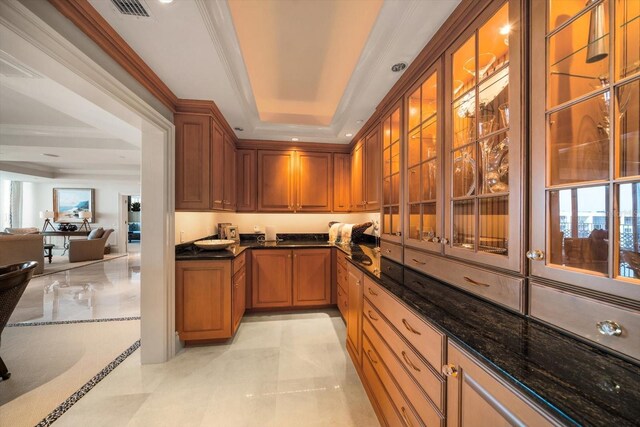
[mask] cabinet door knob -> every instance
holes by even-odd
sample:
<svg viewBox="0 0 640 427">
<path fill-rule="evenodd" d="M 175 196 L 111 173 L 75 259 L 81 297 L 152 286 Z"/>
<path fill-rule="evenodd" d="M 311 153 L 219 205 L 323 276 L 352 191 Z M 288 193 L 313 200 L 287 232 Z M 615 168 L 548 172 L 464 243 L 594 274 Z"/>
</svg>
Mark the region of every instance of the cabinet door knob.
<svg viewBox="0 0 640 427">
<path fill-rule="evenodd" d="M 600 334 L 608 336 L 620 336 L 622 333 L 622 329 L 621 325 L 614 321 L 609 320 L 599 321 L 601 322 L 596 323 L 597 328 Z"/>
<path fill-rule="evenodd" d="M 402 234 L 402 232 L 400 231 L 398 231 L 394 234 L 397 236 L 401 236 Z"/>
<path fill-rule="evenodd" d="M 449 240 L 447 238 L 443 238 L 440 240 L 440 244 L 441 243 L 445 245 L 449 243 Z"/>
<path fill-rule="evenodd" d="M 435 243 L 440 243 L 441 241 L 442 240 L 438 237 L 437 236 L 433 237 L 431 241 Z"/>
<path fill-rule="evenodd" d="M 528 259 L 535 261 L 539 261 L 544 259 L 544 252 L 541 250 L 534 250 L 532 251 L 527 251 L 526 255 Z"/>
<path fill-rule="evenodd" d="M 456 366 L 452 364 L 447 364 L 442 367 L 442 372 L 445 376 L 450 377 L 457 377 L 458 373 L 458 370 Z"/>
</svg>

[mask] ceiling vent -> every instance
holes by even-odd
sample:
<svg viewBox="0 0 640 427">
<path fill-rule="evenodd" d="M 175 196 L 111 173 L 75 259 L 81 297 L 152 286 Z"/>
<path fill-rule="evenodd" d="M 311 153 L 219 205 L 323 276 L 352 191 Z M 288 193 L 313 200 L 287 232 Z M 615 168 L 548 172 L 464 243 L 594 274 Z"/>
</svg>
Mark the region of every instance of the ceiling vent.
<svg viewBox="0 0 640 427">
<path fill-rule="evenodd" d="M 136 17 L 146 18 L 150 17 L 150 15 L 143 3 L 139 0 L 111 0 L 120 13 L 124 15 Z"/>
</svg>

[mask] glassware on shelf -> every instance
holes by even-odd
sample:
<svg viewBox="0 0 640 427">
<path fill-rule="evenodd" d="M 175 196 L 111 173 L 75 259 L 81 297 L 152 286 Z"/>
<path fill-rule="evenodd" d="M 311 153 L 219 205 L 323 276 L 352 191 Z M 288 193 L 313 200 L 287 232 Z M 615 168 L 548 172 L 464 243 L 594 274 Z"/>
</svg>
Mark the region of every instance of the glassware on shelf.
<svg viewBox="0 0 640 427">
<path fill-rule="evenodd" d="M 460 80 L 454 80 L 453 83 L 453 91 L 454 97 L 457 96 L 458 92 L 463 88 L 464 84 L 464 82 Z"/>
<path fill-rule="evenodd" d="M 486 111 L 481 111 L 478 122 L 478 138 L 481 138 L 489 134 L 493 131 L 493 128 L 495 120 L 495 115 Z"/>
<path fill-rule="evenodd" d="M 453 162 L 454 176 L 454 192 L 455 196 L 468 196 L 473 195 L 476 185 L 476 162 L 472 155 L 469 151 L 463 151 L 459 156 L 455 158 Z"/>
<path fill-rule="evenodd" d="M 493 65 L 496 60 L 496 56 L 491 53 L 482 53 L 478 55 L 478 69 L 479 77 L 482 78 L 490 67 Z M 476 58 L 472 57 L 467 60 L 463 65 L 463 69 L 470 74 L 475 77 L 476 73 Z"/>
<path fill-rule="evenodd" d="M 498 108 L 502 122 L 504 128 L 509 126 L 509 107 L 508 103 L 502 103 Z"/>
</svg>

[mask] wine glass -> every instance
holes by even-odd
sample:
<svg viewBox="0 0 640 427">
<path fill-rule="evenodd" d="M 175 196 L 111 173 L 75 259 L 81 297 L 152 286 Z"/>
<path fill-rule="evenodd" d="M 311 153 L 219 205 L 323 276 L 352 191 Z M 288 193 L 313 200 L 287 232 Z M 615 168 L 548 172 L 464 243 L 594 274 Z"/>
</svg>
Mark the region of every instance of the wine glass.
<svg viewBox="0 0 640 427">
<path fill-rule="evenodd" d="M 495 55 L 491 53 L 482 53 L 478 55 L 478 69 L 479 77 L 482 78 L 490 67 L 493 65 L 496 59 Z M 463 69 L 470 74 L 475 77 L 476 75 L 476 58 L 472 57 L 466 61 L 463 65 Z"/>
</svg>

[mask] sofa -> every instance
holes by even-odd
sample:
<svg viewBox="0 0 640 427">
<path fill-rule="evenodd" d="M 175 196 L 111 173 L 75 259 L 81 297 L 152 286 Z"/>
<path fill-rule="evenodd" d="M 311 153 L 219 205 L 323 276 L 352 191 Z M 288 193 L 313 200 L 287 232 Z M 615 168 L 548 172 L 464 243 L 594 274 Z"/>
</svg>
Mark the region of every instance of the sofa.
<svg viewBox="0 0 640 427">
<path fill-rule="evenodd" d="M 34 274 L 42 274 L 44 270 L 44 247 L 43 236 L 38 234 L 0 234 L 0 265 L 7 265 L 30 261 L 36 261 L 38 264 L 34 271 Z"/>
<path fill-rule="evenodd" d="M 94 260 L 100 260 L 104 258 L 104 252 L 107 241 L 109 237 L 114 230 L 112 229 L 104 230 L 101 234 L 102 228 L 92 230 L 87 239 L 73 239 L 69 241 L 68 255 L 70 262 L 76 262 Z"/>
</svg>

